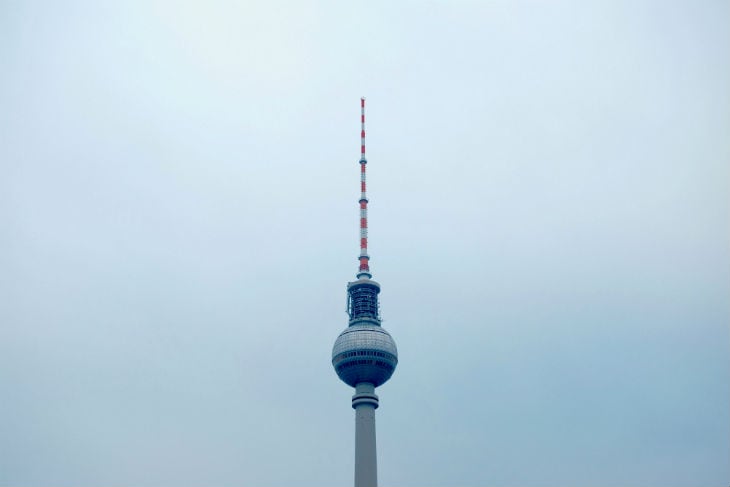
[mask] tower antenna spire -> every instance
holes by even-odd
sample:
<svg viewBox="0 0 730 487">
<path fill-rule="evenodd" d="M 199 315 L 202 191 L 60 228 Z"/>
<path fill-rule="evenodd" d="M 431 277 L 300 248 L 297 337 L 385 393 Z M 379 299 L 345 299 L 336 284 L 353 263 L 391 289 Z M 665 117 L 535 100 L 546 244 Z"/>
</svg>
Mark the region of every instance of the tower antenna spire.
<svg viewBox="0 0 730 487">
<path fill-rule="evenodd" d="M 368 279 L 372 278 L 369 267 L 369 258 L 367 246 L 368 240 L 367 230 L 368 232 L 367 206 L 368 202 L 366 188 L 366 169 L 367 161 L 366 157 L 365 132 L 365 97 L 361 97 L 361 156 L 359 161 L 361 169 L 361 194 L 359 202 L 360 208 L 360 244 L 359 267 L 357 275 L 357 279 L 364 278 Z"/>
</svg>

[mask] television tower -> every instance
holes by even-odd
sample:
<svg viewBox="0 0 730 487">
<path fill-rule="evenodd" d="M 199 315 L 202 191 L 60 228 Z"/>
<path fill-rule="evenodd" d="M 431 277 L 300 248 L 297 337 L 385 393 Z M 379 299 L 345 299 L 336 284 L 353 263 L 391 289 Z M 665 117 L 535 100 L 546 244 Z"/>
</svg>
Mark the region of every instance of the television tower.
<svg viewBox="0 0 730 487">
<path fill-rule="evenodd" d="M 352 397 L 352 406 L 355 410 L 356 421 L 355 442 L 355 487 L 377 487 L 377 470 L 375 420 L 375 410 L 380 403 L 374 389 L 387 381 L 393 373 L 398 362 L 396 345 L 388 332 L 382 328 L 378 299 L 380 285 L 371 279 L 367 246 L 367 214 L 365 133 L 365 97 L 361 101 L 361 157 L 359 161 L 361 174 L 360 217 L 360 243 L 359 268 L 356 276 L 357 280 L 347 284 L 349 325 L 337 338 L 332 350 L 332 363 L 340 379 L 355 389 L 355 393 Z"/>
</svg>

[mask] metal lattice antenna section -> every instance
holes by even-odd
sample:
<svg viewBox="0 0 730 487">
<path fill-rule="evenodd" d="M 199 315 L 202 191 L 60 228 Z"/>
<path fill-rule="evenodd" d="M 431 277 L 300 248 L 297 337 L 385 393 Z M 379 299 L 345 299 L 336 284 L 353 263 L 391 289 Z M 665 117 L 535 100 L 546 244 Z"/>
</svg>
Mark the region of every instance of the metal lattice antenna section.
<svg viewBox="0 0 730 487">
<path fill-rule="evenodd" d="M 372 278 L 369 267 L 369 258 L 367 246 L 368 237 L 367 232 L 368 227 L 367 222 L 367 207 L 368 201 L 366 191 L 366 168 L 367 162 L 365 144 L 365 98 L 361 97 L 361 157 L 359 161 L 361 169 L 361 194 L 359 202 L 360 208 L 360 242 L 359 269 L 357 274 L 357 278 Z"/>
</svg>

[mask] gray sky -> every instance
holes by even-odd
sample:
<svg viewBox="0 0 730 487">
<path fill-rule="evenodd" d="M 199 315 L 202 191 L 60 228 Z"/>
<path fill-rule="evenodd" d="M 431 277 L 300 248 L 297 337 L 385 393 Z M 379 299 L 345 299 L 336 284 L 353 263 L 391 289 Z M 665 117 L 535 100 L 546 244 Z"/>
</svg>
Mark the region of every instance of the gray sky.
<svg viewBox="0 0 730 487">
<path fill-rule="evenodd" d="M 77 487 L 342 486 L 353 482 L 354 429 L 350 389 L 338 380 L 329 362 L 332 343 L 346 325 L 345 286 L 357 269 L 359 96 L 367 95 L 371 267 L 381 286 L 384 324 L 399 345 L 400 363 L 391 381 L 379 389 L 378 429 L 380 480 L 383 486 L 726 486 L 730 479 L 730 3 L 726 1 L 579 1 L 171 2 L 3 2 L 0 6 L 0 455 L 0 485 Z"/>
</svg>

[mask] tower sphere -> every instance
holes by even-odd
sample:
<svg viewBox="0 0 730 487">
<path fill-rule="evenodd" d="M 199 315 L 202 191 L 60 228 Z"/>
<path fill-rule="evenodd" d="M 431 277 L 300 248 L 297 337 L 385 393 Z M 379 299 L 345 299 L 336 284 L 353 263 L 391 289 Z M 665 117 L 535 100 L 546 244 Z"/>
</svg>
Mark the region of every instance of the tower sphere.
<svg viewBox="0 0 730 487">
<path fill-rule="evenodd" d="M 336 372 L 342 381 L 353 387 L 362 382 L 370 383 L 377 387 L 386 382 L 392 375 L 398 362 L 396 345 L 389 333 L 380 326 L 372 323 L 355 323 L 350 326 L 340 333 L 333 347 L 332 362 Z"/>
</svg>

